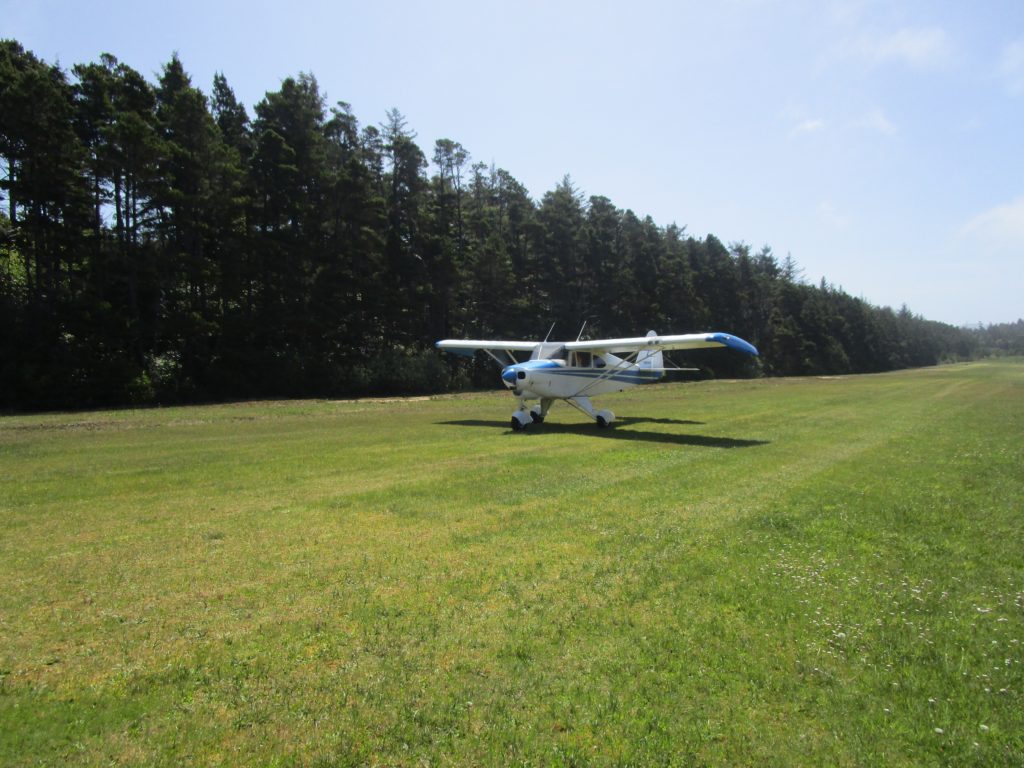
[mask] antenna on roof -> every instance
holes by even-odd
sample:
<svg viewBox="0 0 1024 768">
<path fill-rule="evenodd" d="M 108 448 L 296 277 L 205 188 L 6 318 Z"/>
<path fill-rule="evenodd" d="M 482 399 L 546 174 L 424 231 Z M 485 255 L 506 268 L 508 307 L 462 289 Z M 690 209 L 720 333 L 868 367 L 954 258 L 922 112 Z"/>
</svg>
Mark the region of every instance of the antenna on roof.
<svg viewBox="0 0 1024 768">
<path fill-rule="evenodd" d="M 553 322 L 544 340 L 544 343 L 546 343 L 550 337 L 551 333 L 552 333 L 555 326 L 555 323 Z"/>
<path fill-rule="evenodd" d="M 583 324 L 577 337 L 576 341 L 580 341 L 581 338 L 584 330 L 588 321 L 584 320 Z"/>
</svg>

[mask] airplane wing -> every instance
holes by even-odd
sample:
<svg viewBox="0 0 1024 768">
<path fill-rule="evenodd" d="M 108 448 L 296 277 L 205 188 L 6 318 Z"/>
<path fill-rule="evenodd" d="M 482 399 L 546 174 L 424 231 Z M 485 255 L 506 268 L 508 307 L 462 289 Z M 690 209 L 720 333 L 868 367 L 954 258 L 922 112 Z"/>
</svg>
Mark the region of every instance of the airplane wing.
<svg viewBox="0 0 1024 768">
<path fill-rule="evenodd" d="M 509 353 L 514 352 L 532 352 L 540 342 L 533 341 L 474 340 L 452 339 L 447 339 L 436 342 L 436 348 L 464 356 L 472 356 L 475 351 L 480 350 L 490 352 L 501 351 Z"/>
<path fill-rule="evenodd" d="M 725 333 L 714 332 L 708 333 L 673 335 L 649 335 L 645 337 L 593 340 L 570 342 L 564 344 L 567 350 L 615 353 L 637 352 L 645 350 L 660 350 L 664 351 L 705 348 L 730 348 L 751 355 L 759 355 L 756 347 L 738 337 Z"/>
</svg>

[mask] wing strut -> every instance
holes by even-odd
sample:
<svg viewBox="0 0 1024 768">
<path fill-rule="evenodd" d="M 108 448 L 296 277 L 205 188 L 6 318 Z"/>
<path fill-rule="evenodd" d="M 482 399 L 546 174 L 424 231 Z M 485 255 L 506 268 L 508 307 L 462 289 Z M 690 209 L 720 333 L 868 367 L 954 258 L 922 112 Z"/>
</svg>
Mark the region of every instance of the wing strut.
<svg viewBox="0 0 1024 768">
<path fill-rule="evenodd" d="M 604 372 L 581 389 L 571 397 L 579 397 L 595 385 L 605 380 L 620 371 L 625 370 L 633 366 L 635 361 L 641 350 L 637 350 L 627 357 L 623 359 L 620 363 Z"/>
<path fill-rule="evenodd" d="M 489 349 L 484 348 L 483 350 L 500 366 L 504 368 L 505 366 L 517 363 L 514 357 L 508 349 L 503 352 L 508 357 L 508 361 L 504 361 Z"/>
</svg>

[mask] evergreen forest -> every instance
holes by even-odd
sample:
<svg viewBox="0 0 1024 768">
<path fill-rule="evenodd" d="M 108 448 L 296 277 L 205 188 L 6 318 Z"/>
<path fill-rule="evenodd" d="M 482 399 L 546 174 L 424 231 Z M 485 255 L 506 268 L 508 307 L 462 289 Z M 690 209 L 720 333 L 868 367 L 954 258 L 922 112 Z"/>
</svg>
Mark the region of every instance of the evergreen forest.
<svg viewBox="0 0 1024 768">
<path fill-rule="evenodd" d="M 65 71 L 7 39 L 0 46 L 0 410 L 49 409 L 257 398 L 424 393 L 495 384 L 494 364 L 440 355 L 432 346 L 441 337 L 538 338 L 554 323 L 557 337 L 575 337 L 584 320 L 589 337 L 720 330 L 738 334 L 761 349 L 757 359 L 718 353 L 679 358 L 717 376 L 836 374 L 879 371 L 1024 351 L 1024 323 L 976 329 L 957 328 L 853 297 L 827 282 L 808 284 L 792 258 L 711 236 L 696 239 L 683 228 L 618 208 L 607 196 L 583 196 L 568 178 L 536 201 L 508 170 L 477 162 L 459 142 L 442 138 L 425 152 L 399 110 L 389 111 L 380 124 L 360 124 L 348 103 L 329 103 L 311 73 L 286 78 L 248 112 L 221 74 L 206 94 L 195 85 L 175 54 L 154 83 L 109 53 Z"/>
</svg>

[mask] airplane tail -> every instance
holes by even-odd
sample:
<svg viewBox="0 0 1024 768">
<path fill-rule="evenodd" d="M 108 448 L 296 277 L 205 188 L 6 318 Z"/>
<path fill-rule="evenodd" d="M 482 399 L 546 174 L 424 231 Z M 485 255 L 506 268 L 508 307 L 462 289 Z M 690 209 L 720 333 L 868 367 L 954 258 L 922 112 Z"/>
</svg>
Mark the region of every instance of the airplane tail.
<svg viewBox="0 0 1024 768">
<path fill-rule="evenodd" d="M 660 378 L 664 367 L 663 356 L 661 350 L 641 350 L 637 357 L 636 363 L 642 371 L 650 369 L 657 370 Z M 651 329 L 646 335 L 649 337 L 656 337 L 657 333 Z"/>
</svg>

